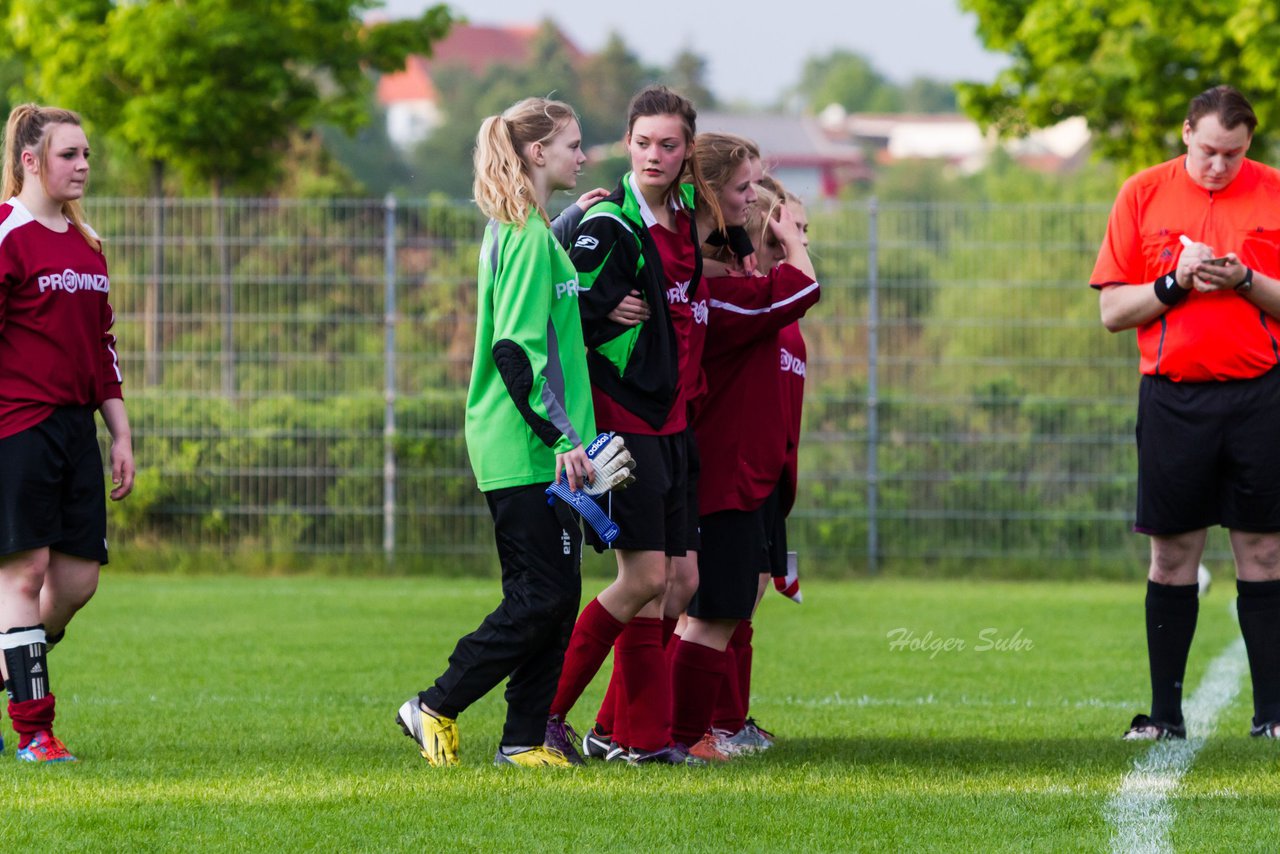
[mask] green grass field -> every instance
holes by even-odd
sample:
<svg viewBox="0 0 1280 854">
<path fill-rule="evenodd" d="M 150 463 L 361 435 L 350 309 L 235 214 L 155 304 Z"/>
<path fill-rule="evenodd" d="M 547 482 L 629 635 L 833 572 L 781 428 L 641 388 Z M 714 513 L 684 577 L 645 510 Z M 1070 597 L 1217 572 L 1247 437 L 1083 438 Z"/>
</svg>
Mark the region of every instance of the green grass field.
<svg viewBox="0 0 1280 854">
<path fill-rule="evenodd" d="M 470 630 L 497 601 L 497 582 L 450 579 L 180 578 L 107 575 L 99 594 L 51 658 L 60 734 L 82 763 L 33 768 L 13 760 L 13 733 L 0 763 L 0 843 L 9 851 L 851 851 L 1107 851 L 1116 832 L 1112 799 L 1135 762 L 1154 748 L 1118 739 L 1133 712 L 1144 710 L 1146 674 L 1141 583 L 806 582 L 800 607 L 770 592 L 758 616 L 752 713 L 780 737 L 773 751 L 716 768 L 684 769 L 593 765 L 570 773 L 492 768 L 502 711 L 499 691 L 461 717 L 463 768 L 431 769 L 392 721 L 398 705 L 437 676 L 456 637 Z M 1246 677 L 1181 780 L 1167 790 L 1168 842 L 1178 851 L 1280 850 L 1278 745 L 1249 739 L 1250 696 Z M 1186 686 L 1190 697 L 1209 665 L 1238 635 L 1228 604 L 1234 593 L 1222 576 L 1204 603 Z M 581 729 L 589 725 L 605 681 L 599 677 L 570 719 Z M 909 631 L 925 649 L 892 648 Z M 587 579 L 587 597 L 603 584 Z"/>
</svg>

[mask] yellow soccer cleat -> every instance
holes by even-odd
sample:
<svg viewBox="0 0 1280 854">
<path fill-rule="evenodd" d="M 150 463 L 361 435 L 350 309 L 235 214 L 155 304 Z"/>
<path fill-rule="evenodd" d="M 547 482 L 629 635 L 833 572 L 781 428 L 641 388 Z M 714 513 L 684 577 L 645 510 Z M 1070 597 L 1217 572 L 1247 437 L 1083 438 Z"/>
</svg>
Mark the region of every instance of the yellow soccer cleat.
<svg viewBox="0 0 1280 854">
<path fill-rule="evenodd" d="M 494 759 L 494 765 L 501 767 L 513 766 L 533 768 L 538 767 L 573 768 L 572 763 L 557 749 L 544 746 L 538 746 L 510 754 L 504 754 L 500 748 Z"/>
<path fill-rule="evenodd" d="M 419 744 L 421 755 L 434 767 L 459 765 L 459 736 L 456 720 L 449 718 L 432 716 L 421 708 L 419 701 L 416 697 L 401 705 L 396 719 L 405 735 L 414 739 Z"/>
</svg>

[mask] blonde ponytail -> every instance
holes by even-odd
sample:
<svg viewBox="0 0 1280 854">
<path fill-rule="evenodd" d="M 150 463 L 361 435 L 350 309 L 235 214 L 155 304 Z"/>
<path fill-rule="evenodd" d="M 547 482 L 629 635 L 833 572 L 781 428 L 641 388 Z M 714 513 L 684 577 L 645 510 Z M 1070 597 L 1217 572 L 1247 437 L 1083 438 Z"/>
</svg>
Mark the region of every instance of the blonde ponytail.
<svg viewBox="0 0 1280 854">
<path fill-rule="evenodd" d="M 577 121 L 577 115 L 570 106 L 562 102 L 538 97 L 521 100 L 499 115 L 486 118 L 479 129 L 473 157 L 475 175 L 473 191 L 476 204 L 487 217 L 509 224 L 524 225 L 535 212 L 546 221 L 547 215 L 537 199 L 528 164 L 523 157 L 526 146 L 536 142 L 545 142 L 555 136 L 571 121 Z"/>
</svg>

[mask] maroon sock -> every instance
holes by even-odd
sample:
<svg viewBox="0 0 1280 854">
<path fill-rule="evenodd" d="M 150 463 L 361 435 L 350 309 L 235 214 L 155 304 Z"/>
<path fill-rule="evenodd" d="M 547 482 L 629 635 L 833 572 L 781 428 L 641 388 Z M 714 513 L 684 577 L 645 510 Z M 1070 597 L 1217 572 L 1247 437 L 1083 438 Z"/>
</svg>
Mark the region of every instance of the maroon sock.
<svg viewBox="0 0 1280 854">
<path fill-rule="evenodd" d="M 711 724 L 713 728 L 725 730 L 731 733 L 737 733 L 745 724 L 745 710 L 741 705 L 741 695 L 739 687 L 739 671 L 735 651 L 731 644 L 724 652 L 724 677 L 715 701 Z"/>
<path fill-rule="evenodd" d="M 667 650 L 671 643 L 679 618 L 663 616 L 662 621 L 662 643 L 664 650 Z"/>
<path fill-rule="evenodd" d="M 574 627 L 567 650 L 556 694 L 548 714 L 560 716 L 563 720 L 599 670 L 624 625 L 611 615 L 596 599 L 592 599 L 583 610 Z"/>
<path fill-rule="evenodd" d="M 621 691 L 621 677 L 615 660 L 614 665 L 611 670 L 610 680 L 599 711 L 596 716 L 595 723 L 597 732 L 603 734 L 616 734 L 618 730 L 617 721 L 617 715 L 619 695 Z"/>
<path fill-rule="evenodd" d="M 19 749 L 26 748 L 36 733 L 43 731 L 51 732 L 55 714 L 55 696 L 51 693 L 42 698 L 16 703 L 9 700 L 8 711 L 14 729 L 19 735 Z"/>
<path fill-rule="evenodd" d="M 689 746 L 696 744 L 710 727 L 714 705 L 724 678 L 725 653 L 712 648 L 681 640 L 673 657 L 672 685 L 675 707 L 671 736 L 676 742 Z"/>
<path fill-rule="evenodd" d="M 736 660 L 738 672 L 737 677 L 739 696 L 739 704 L 744 718 L 750 714 L 750 694 L 753 650 L 752 641 L 754 632 L 751 620 L 743 620 L 739 624 L 730 642 Z"/>
<path fill-rule="evenodd" d="M 673 633 L 669 639 L 664 644 L 664 654 L 669 671 L 674 654 L 676 648 L 682 637 Z"/>
<path fill-rule="evenodd" d="M 619 636 L 615 651 L 615 659 L 621 672 L 623 695 L 626 701 L 627 737 L 631 742 L 629 746 L 644 751 L 656 750 L 671 744 L 671 697 L 670 676 L 666 667 L 662 646 L 662 624 L 660 619 L 636 617 Z"/>
</svg>

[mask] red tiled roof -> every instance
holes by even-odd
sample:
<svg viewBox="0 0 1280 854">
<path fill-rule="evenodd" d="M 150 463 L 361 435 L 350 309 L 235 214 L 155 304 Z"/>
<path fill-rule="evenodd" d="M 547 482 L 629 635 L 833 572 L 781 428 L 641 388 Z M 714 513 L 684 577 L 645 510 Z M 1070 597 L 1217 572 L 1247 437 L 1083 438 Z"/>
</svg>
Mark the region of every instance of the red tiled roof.
<svg viewBox="0 0 1280 854">
<path fill-rule="evenodd" d="M 446 66 L 462 66 L 474 74 L 480 74 L 494 65 L 522 65 L 531 59 L 533 42 L 540 28 L 536 25 L 486 26 L 464 24 L 453 27 L 445 38 L 434 46 L 432 57 L 411 56 L 404 71 L 382 76 L 378 85 L 378 99 L 381 105 L 406 100 L 436 100 L 437 94 L 431 79 L 431 69 Z M 584 58 L 584 54 L 557 29 L 557 33 L 571 60 L 576 63 Z"/>
<path fill-rule="evenodd" d="M 436 101 L 438 94 L 425 68 L 425 60 L 422 56 L 410 55 L 404 71 L 384 75 L 378 80 L 377 95 L 379 103 L 386 104 L 406 101 L 421 100 Z"/>
</svg>

